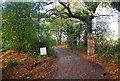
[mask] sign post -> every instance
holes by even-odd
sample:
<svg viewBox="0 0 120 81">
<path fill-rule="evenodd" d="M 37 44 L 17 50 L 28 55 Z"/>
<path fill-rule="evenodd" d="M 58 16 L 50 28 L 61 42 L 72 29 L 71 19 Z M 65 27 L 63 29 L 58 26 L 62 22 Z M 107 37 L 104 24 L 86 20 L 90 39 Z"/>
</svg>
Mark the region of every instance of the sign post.
<svg viewBox="0 0 120 81">
<path fill-rule="evenodd" d="M 43 55 L 47 55 L 46 47 L 42 47 L 41 49 L 40 47 L 40 55 L 42 56 Z"/>
</svg>

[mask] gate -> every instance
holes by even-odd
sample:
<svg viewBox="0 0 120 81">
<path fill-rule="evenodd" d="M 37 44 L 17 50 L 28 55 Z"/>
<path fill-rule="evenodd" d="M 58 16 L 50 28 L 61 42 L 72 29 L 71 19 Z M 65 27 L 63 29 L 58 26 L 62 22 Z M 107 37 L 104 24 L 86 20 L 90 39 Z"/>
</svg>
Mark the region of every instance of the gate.
<svg viewBox="0 0 120 81">
<path fill-rule="evenodd" d="M 93 55 L 95 51 L 95 43 L 94 42 L 95 34 L 88 34 L 87 37 L 87 54 L 89 55 Z"/>
</svg>

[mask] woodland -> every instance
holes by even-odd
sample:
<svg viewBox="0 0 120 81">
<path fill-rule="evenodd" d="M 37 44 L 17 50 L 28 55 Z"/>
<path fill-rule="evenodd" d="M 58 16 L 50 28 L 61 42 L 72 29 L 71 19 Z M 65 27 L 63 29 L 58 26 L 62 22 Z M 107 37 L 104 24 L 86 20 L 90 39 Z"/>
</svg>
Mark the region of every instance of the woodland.
<svg viewBox="0 0 120 81">
<path fill-rule="evenodd" d="M 54 50 L 54 46 L 64 46 L 64 49 L 74 50 L 75 49 L 79 50 L 79 49 L 85 52 L 87 51 L 87 36 L 88 34 L 92 34 L 94 35 L 95 43 L 95 55 L 102 59 L 106 61 L 111 61 L 115 66 L 119 67 L 120 61 L 120 43 L 119 39 L 117 40 L 113 40 L 112 37 L 109 41 L 108 38 L 110 38 L 112 34 L 108 31 L 106 30 L 108 29 L 105 23 L 105 21 L 103 21 L 99 24 L 104 25 L 104 27 L 99 26 L 93 29 L 93 19 L 100 16 L 104 16 L 106 17 L 113 16 L 113 14 L 107 15 L 95 15 L 95 12 L 99 4 L 103 5 L 104 6 L 108 6 L 112 8 L 117 10 L 119 13 L 120 9 L 120 2 L 82 2 L 79 0 L 75 2 L 74 1 L 68 2 L 59 1 L 51 2 L 50 1 L 46 2 L 7 2 L 1 3 L 2 5 L 2 31 L 1 33 L 2 37 L 1 39 L 2 43 L 0 49 L 2 53 L 1 54 L 3 65 L 3 70 L 8 71 L 16 67 L 21 67 L 24 65 L 20 65 L 20 61 L 21 62 L 23 57 L 30 58 L 31 62 L 32 65 L 32 59 L 33 57 L 37 59 L 37 62 L 42 60 L 43 58 L 43 64 L 47 62 L 49 62 L 44 59 L 56 61 L 52 59 L 55 54 Z M 47 49 L 47 55 L 45 56 L 41 56 L 40 53 L 40 48 L 42 47 L 46 47 Z M 10 54 L 9 51 L 13 51 Z M 39 65 L 39 63 L 35 63 L 38 64 L 36 65 L 35 66 Z M 15 52 L 16 54 L 11 54 Z M 29 66 L 28 64 L 26 67 Z"/>
</svg>

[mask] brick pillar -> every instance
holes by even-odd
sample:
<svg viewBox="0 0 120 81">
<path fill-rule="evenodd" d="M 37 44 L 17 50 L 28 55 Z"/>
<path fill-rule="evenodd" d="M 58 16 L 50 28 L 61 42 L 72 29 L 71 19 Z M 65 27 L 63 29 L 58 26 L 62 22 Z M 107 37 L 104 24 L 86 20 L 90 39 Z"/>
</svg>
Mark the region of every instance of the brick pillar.
<svg viewBox="0 0 120 81">
<path fill-rule="evenodd" d="M 87 37 L 87 54 L 89 55 L 93 55 L 95 50 L 94 47 L 94 34 L 88 34 Z"/>
</svg>

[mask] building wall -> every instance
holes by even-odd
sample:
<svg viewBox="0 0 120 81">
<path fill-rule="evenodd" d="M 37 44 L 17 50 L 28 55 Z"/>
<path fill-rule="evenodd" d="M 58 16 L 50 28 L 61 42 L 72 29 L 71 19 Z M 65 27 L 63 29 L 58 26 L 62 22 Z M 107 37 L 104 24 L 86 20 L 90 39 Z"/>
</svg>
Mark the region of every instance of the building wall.
<svg viewBox="0 0 120 81">
<path fill-rule="evenodd" d="M 107 26 L 108 24 L 109 30 L 110 31 L 115 31 L 111 33 L 111 35 L 114 34 L 114 36 L 112 36 L 114 40 L 118 40 L 116 39 L 120 38 L 120 26 L 119 28 L 120 24 L 120 21 L 118 24 L 118 11 L 109 7 L 110 6 L 104 7 L 101 3 L 96 10 L 95 14 L 97 15 L 95 16 L 99 16 L 95 18 L 93 22 L 94 22 L 93 27 L 94 25 L 93 29 L 94 28 L 99 25 L 102 27 L 105 27 L 105 25 L 102 25 L 98 22 L 103 22 L 101 21 L 106 22 Z M 113 16 L 101 16 L 103 15 L 115 15 Z M 120 12 L 119 15 L 120 17 Z"/>
</svg>

